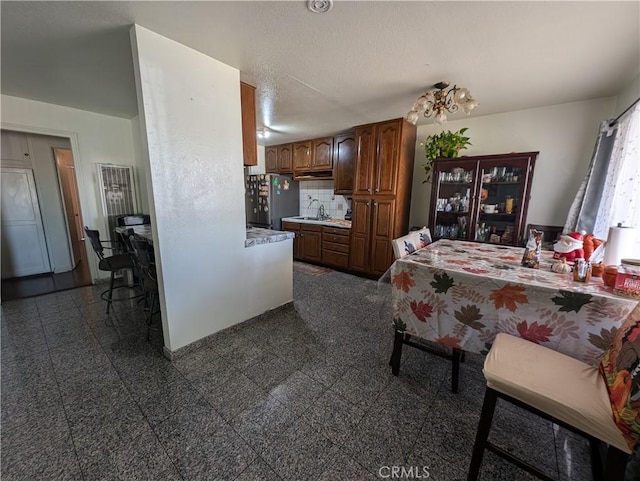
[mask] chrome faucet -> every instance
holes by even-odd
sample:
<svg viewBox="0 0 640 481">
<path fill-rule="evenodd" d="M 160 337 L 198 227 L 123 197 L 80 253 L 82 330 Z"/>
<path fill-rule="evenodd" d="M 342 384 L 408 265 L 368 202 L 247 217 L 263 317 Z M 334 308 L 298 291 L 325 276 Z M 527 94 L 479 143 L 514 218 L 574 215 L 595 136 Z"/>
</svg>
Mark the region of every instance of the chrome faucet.
<svg viewBox="0 0 640 481">
<path fill-rule="evenodd" d="M 320 204 L 320 206 L 318 209 L 318 215 L 317 215 L 320 220 L 325 220 L 329 218 L 330 216 L 325 213 L 325 209 L 323 204 Z"/>
<path fill-rule="evenodd" d="M 317 213 L 317 217 L 321 220 L 324 220 L 329 218 L 330 216 L 325 213 L 325 209 L 323 204 L 316 198 L 315 198 L 310 201 L 310 202 L 308 206 L 308 209 L 310 209 L 314 202 L 317 202 L 319 205 Z"/>
</svg>

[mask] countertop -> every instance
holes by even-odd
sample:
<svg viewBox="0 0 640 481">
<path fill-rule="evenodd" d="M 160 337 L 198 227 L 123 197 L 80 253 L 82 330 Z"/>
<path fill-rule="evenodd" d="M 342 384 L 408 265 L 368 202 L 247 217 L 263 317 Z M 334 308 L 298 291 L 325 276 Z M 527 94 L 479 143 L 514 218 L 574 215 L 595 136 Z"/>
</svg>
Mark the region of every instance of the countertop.
<svg viewBox="0 0 640 481">
<path fill-rule="evenodd" d="M 331 227 L 349 229 L 351 228 L 351 221 L 347 221 L 342 219 L 329 219 L 322 221 L 320 220 L 302 219 L 298 217 L 289 217 L 287 218 L 282 218 L 282 222 L 303 223 L 316 224 L 323 225 Z"/>
<path fill-rule="evenodd" d="M 296 236 L 294 233 L 255 227 L 248 227 L 246 233 L 245 247 L 251 247 L 257 245 L 278 242 L 284 241 L 288 239 L 292 239 Z"/>
</svg>

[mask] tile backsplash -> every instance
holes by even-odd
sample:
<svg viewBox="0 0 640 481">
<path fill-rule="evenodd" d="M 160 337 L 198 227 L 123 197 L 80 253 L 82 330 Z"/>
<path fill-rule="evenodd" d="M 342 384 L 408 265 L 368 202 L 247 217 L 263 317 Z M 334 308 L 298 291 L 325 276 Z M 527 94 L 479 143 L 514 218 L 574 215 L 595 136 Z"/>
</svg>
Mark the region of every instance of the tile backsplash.
<svg viewBox="0 0 640 481">
<path fill-rule="evenodd" d="M 351 207 L 351 200 L 341 195 L 334 195 L 334 185 L 333 180 L 311 180 L 307 181 L 300 181 L 299 191 L 300 193 L 300 215 L 305 216 L 317 216 L 320 204 L 324 205 L 325 212 L 332 218 L 336 218 L 343 219 L 347 209 Z M 313 199 L 319 199 L 315 202 L 310 206 Z"/>
</svg>

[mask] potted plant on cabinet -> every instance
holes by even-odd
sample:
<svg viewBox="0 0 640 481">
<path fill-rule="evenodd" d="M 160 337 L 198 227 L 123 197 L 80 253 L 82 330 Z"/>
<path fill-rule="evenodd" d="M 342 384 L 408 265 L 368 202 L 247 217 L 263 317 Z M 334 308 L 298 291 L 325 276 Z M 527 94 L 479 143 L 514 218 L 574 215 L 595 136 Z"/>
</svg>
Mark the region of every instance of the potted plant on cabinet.
<svg viewBox="0 0 640 481">
<path fill-rule="evenodd" d="M 473 145 L 469 142 L 470 138 L 464 135 L 468 128 L 463 128 L 456 132 L 448 131 L 444 131 L 438 134 L 428 136 L 426 140 L 419 145 L 425 149 L 426 162 L 423 165 L 427 179 L 422 183 L 430 182 L 431 178 L 433 163 L 436 158 L 457 158 L 461 149 L 466 149 L 468 145 Z"/>
</svg>

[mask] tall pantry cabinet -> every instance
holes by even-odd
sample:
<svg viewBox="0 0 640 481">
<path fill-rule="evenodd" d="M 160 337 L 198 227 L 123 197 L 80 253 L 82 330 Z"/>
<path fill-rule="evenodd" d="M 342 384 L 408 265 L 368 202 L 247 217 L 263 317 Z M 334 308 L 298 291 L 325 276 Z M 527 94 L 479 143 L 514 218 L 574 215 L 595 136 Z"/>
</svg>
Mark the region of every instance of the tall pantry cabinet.
<svg viewBox="0 0 640 481">
<path fill-rule="evenodd" d="M 355 138 L 356 154 L 353 197 L 352 202 L 352 220 L 349 268 L 355 272 L 373 276 L 381 276 L 393 263 L 392 239 L 407 234 L 416 138 L 416 127 L 401 118 L 388 121 L 356 127 Z"/>
</svg>

